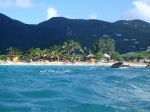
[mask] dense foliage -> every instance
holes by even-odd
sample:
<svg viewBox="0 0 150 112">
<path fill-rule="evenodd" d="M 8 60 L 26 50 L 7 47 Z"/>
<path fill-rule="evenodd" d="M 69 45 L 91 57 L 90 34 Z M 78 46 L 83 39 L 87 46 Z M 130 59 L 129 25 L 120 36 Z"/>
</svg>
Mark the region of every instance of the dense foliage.
<svg viewBox="0 0 150 112">
<path fill-rule="evenodd" d="M 12 47 L 9 48 L 8 51 L 7 55 L 0 55 L 0 60 L 5 60 L 9 58 L 11 60 L 13 60 L 14 57 L 18 57 L 20 60 L 33 61 L 44 60 L 55 61 L 59 59 L 65 60 L 72 59 L 80 60 L 84 61 L 87 59 L 92 59 L 99 60 L 99 61 L 103 59 L 105 53 L 109 54 L 111 56 L 111 60 L 118 61 L 141 61 L 141 60 L 145 61 L 149 59 L 150 59 L 150 51 L 145 51 L 128 54 L 121 55 L 117 52 L 115 50 L 115 42 L 109 36 L 105 38 L 100 37 L 102 38 L 97 39 L 97 40 L 93 45 L 93 50 L 87 47 L 82 47 L 80 43 L 76 41 L 72 40 L 65 41 L 61 46 L 59 45 L 49 46 L 51 47 L 43 49 L 37 48 L 31 48 L 27 51 L 24 52 L 19 49 Z"/>
<path fill-rule="evenodd" d="M 106 53 L 110 55 L 114 52 L 115 46 L 114 40 L 113 40 L 109 37 L 105 38 L 101 38 L 96 41 L 94 45 L 94 47 L 95 53 L 99 52 Z"/>
</svg>

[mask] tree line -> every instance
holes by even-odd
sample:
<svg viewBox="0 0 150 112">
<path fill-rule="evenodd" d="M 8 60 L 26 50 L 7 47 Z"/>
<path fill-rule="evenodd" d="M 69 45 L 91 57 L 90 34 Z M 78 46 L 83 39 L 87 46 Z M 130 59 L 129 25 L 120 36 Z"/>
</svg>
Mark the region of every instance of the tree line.
<svg viewBox="0 0 150 112">
<path fill-rule="evenodd" d="M 58 59 L 64 59 L 62 60 L 68 59 L 72 59 L 81 60 L 85 61 L 87 58 L 90 59 L 92 58 L 96 60 L 101 60 L 104 56 L 105 53 L 111 56 L 111 60 L 120 61 L 140 61 L 140 59 L 149 59 L 150 57 L 150 52 L 139 52 L 132 54 L 127 54 L 121 55 L 117 52 L 115 50 L 115 41 L 108 36 L 109 37 L 101 37 L 95 42 L 93 46 L 93 50 L 90 49 L 85 46 L 83 48 L 80 43 L 73 40 L 69 40 L 64 42 L 63 45 L 56 45 L 52 46 L 47 49 L 34 48 L 30 48 L 29 50 L 24 52 L 19 49 L 12 47 L 11 46 L 8 50 L 8 53 L 5 55 L 0 55 L 0 60 L 5 60 L 9 58 L 11 60 L 13 60 L 14 57 L 18 57 L 20 60 L 31 61 L 36 61 L 41 59 L 44 60 L 55 61 Z"/>
</svg>

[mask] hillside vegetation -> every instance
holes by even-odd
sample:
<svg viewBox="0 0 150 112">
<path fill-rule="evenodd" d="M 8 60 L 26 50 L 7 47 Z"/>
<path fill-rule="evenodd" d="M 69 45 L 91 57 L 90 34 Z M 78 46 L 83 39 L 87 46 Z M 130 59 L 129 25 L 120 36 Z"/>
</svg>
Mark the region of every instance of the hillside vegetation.
<svg viewBox="0 0 150 112">
<path fill-rule="evenodd" d="M 93 20 L 73 19 L 69 19 L 62 17 L 55 17 L 48 20 L 40 23 L 36 25 L 25 24 L 19 21 L 15 20 L 12 19 L 2 14 L 0 14 L 0 40 L 1 38 L 0 45 L 0 54 L 5 53 L 6 53 L 8 48 L 11 47 L 15 47 L 22 50 L 26 50 L 32 47 L 38 47 L 42 49 L 49 48 L 52 46 L 57 45 L 62 45 L 64 41 L 71 40 L 72 40 L 76 41 L 80 43 L 82 47 L 87 47 L 91 49 L 93 49 L 93 45 L 99 37 L 105 38 L 109 35 L 115 42 L 115 51 L 119 52 L 120 54 L 137 51 L 144 50 L 150 45 L 150 24 L 141 20 L 135 20 L 127 21 L 123 20 L 117 21 L 113 23 L 108 22 L 99 20 Z"/>
</svg>

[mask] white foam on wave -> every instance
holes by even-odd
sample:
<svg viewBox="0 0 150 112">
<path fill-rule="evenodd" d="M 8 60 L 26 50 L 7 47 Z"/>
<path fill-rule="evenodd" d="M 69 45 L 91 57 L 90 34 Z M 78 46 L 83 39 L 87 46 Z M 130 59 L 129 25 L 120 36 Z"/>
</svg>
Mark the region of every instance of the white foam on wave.
<svg viewBox="0 0 150 112">
<path fill-rule="evenodd" d="M 71 72 L 71 70 L 69 69 L 48 69 L 46 70 L 41 70 L 40 73 L 44 73 L 48 74 L 52 73 L 53 74 L 63 74 Z"/>
<path fill-rule="evenodd" d="M 134 66 L 131 68 L 138 68 L 136 69 L 142 68 L 146 68 L 143 66 Z"/>
<path fill-rule="evenodd" d="M 120 67 L 117 69 L 131 69 L 128 67 Z"/>
</svg>

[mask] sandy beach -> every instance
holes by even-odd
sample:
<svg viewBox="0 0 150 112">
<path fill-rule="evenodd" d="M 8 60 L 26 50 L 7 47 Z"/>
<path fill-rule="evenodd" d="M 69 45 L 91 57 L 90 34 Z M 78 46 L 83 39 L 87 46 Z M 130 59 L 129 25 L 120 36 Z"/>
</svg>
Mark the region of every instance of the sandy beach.
<svg viewBox="0 0 150 112">
<path fill-rule="evenodd" d="M 34 66 L 39 65 L 43 66 L 41 65 L 46 66 L 44 65 L 53 66 L 110 66 L 115 63 L 117 62 L 103 62 L 93 63 L 89 62 L 91 63 L 83 62 L 76 62 L 75 64 L 69 63 L 71 62 L 66 63 L 62 62 L 28 62 L 30 63 L 26 62 L 19 62 L 7 61 L 5 62 L 1 62 L 0 66 L 1 65 L 29 65 L 27 66 L 34 65 L 32 66 L 36 65 Z M 135 63 L 127 62 L 122 62 L 126 65 L 135 66 L 146 66 L 147 64 L 148 63 L 144 63 L 134 62 Z"/>
</svg>

